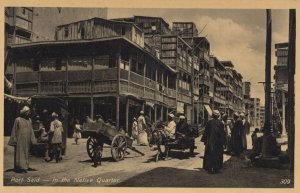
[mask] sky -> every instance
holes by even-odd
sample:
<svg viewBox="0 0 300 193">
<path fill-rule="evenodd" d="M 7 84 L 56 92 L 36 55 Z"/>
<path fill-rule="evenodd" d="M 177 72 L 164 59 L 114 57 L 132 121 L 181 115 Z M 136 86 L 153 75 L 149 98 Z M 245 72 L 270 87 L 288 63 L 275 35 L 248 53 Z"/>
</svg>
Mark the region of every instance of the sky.
<svg viewBox="0 0 300 193">
<path fill-rule="evenodd" d="M 202 31 L 200 36 L 206 36 L 210 43 L 211 49 L 211 53 L 220 60 L 231 60 L 238 72 L 242 73 L 243 81 L 251 81 L 251 97 L 257 97 L 261 99 L 261 105 L 264 105 L 264 90 L 263 85 L 258 83 L 264 81 L 265 69 L 266 10 L 262 9 L 251 10 L 241 9 L 149 9 L 124 9 L 114 8 L 102 9 L 72 8 L 62 8 L 60 12 L 55 8 L 35 8 L 33 29 L 36 35 L 44 39 L 54 39 L 55 26 L 79 20 L 88 19 L 94 17 L 100 17 L 108 19 L 122 17 L 130 17 L 136 15 L 162 17 L 166 21 L 172 26 L 172 22 L 177 21 L 191 21 L 195 23 L 199 32 Z M 288 10 L 272 10 L 272 78 L 274 74 L 274 66 L 276 63 L 274 44 L 288 41 Z"/>
</svg>

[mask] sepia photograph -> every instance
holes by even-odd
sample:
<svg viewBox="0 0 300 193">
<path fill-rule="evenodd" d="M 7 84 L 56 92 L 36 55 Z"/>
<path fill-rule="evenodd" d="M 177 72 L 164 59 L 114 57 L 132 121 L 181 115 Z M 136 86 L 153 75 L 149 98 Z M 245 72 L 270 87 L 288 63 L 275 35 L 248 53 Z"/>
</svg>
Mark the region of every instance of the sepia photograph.
<svg viewBox="0 0 300 193">
<path fill-rule="evenodd" d="M 3 187 L 27 186 L 50 187 L 135 187 L 204 188 L 282 188 L 295 189 L 295 123 L 296 9 L 274 9 L 266 7 L 262 9 L 180 8 L 126 8 L 104 7 L 54 7 L 7 6 L 2 7 L 4 15 L 3 54 L 4 61 L 3 138 Z"/>
</svg>

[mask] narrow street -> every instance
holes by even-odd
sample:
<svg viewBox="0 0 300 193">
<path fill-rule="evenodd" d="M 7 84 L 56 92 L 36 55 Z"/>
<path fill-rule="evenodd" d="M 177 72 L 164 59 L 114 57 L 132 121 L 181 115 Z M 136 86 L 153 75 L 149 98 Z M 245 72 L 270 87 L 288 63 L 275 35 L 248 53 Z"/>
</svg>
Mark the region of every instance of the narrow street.
<svg viewBox="0 0 300 193">
<path fill-rule="evenodd" d="M 30 166 L 37 170 L 24 174 L 17 174 L 12 171 L 13 165 L 13 148 L 7 145 L 8 138 L 6 136 L 5 141 L 4 174 L 4 185 L 12 186 L 21 185 L 36 186 L 40 185 L 53 186 L 105 186 L 128 187 L 281 187 L 283 188 L 292 187 L 292 183 L 288 184 L 284 184 L 280 181 L 284 179 L 292 179 L 290 171 L 286 169 L 252 168 L 247 166 L 245 162 L 241 158 L 224 155 L 224 170 L 219 174 L 207 174 L 202 168 L 202 158 L 204 151 L 204 147 L 199 138 L 195 140 L 197 148 L 195 157 L 190 158 L 184 155 L 180 152 L 172 152 L 170 160 L 155 162 L 154 157 L 156 151 L 152 151 L 146 146 L 136 146 L 137 149 L 145 153 L 145 156 L 141 156 L 136 153 L 131 151 L 130 155 L 127 155 L 125 159 L 119 162 L 113 162 L 111 158 L 110 147 L 104 148 L 104 153 L 102 161 L 102 165 L 96 168 L 92 167 L 92 163 L 86 152 L 86 139 L 80 139 L 80 145 L 75 145 L 73 139 L 68 139 L 67 146 L 67 155 L 62 162 L 58 163 L 52 162 L 47 164 L 42 158 L 36 157 L 30 157 Z M 248 136 L 248 147 L 251 147 L 250 136 Z"/>
</svg>

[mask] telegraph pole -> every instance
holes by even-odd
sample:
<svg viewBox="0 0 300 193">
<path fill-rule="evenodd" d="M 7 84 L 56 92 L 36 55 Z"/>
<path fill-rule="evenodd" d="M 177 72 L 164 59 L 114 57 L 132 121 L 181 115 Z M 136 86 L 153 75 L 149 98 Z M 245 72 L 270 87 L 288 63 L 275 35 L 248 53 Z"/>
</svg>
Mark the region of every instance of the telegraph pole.
<svg viewBox="0 0 300 193">
<path fill-rule="evenodd" d="M 272 149 L 273 149 L 271 141 L 272 140 L 271 129 L 271 122 L 270 124 L 271 118 L 271 53 L 272 33 L 272 21 L 271 10 L 267 8 L 266 13 L 267 18 L 266 27 L 266 44 L 265 65 L 265 114 L 264 131 L 263 144 L 262 151 L 263 157 L 272 157 Z"/>
<path fill-rule="evenodd" d="M 296 28 L 296 10 L 294 9 L 290 9 L 289 12 L 289 36 L 288 57 L 288 109 L 288 115 L 289 113 L 288 120 L 288 146 L 290 161 L 290 169 L 293 170 L 294 168 L 294 156 L 295 134 L 295 111 L 294 107 L 295 103 L 295 90 L 294 86 L 295 64 L 295 56 Z"/>
</svg>

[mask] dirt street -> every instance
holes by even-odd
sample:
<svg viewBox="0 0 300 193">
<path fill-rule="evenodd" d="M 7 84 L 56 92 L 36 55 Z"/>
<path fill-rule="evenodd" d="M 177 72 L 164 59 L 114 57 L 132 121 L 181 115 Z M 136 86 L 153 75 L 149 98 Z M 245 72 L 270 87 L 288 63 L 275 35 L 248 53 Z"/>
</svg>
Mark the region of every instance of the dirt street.
<svg viewBox="0 0 300 193">
<path fill-rule="evenodd" d="M 286 187 L 292 187 L 293 179 L 291 172 L 287 169 L 276 169 L 248 167 L 241 158 L 224 155 L 224 168 L 220 174 L 207 174 L 202 168 L 202 158 L 204 151 L 204 147 L 198 138 L 196 141 L 197 148 L 195 157 L 184 156 L 183 152 L 172 152 L 170 160 L 155 162 L 154 157 L 156 151 L 151 151 L 149 147 L 145 146 L 136 146 L 137 149 L 145 153 L 145 156 L 141 156 L 131 150 L 124 160 L 117 162 L 112 161 L 110 151 L 110 147 L 105 147 L 102 161 L 102 165 L 96 168 L 92 167 L 92 163 L 86 152 L 86 139 L 80 139 L 80 145 L 75 145 L 73 139 L 68 139 L 67 146 L 67 156 L 59 163 L 52 162 L 47 163 L 40 157 L 30 157 L 30 166 L 38 171 L 30 171 L 26 174 L 18 174 L 12 171 L 13 165 L 13 148 L 7 145 L 8 137 L 6 137 L 4 143 L 5 143 L 4 162 L 4 185 L 11 186 L 23 185 L 36 186 L 44 185 L 49 186 L 108 186 L 145 187 Z M 249 146 L 251 148 L 250 136 L 248 136 Z"/>
</svg>

